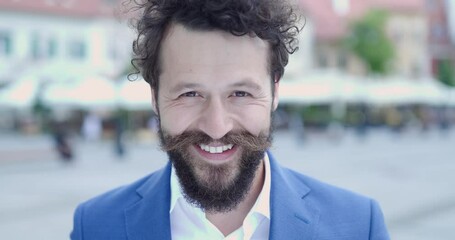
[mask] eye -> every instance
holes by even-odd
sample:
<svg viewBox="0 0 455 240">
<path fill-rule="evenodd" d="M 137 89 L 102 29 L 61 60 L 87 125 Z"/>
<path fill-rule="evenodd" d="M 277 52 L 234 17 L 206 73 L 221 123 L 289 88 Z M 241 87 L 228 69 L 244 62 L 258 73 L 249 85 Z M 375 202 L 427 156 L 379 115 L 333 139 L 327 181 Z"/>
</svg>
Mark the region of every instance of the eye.
<svg viewBox="0 0 455 240">
<path fill-rule="evenodd" d="M 180 97 L 196 97 L 201 96 L 195 91 L 189 91 L 191 92 L 187 92 L 180 95 Z"/>
<path fill-rule="evenodd" d="M 237 97 L 245 97 L 250 96 L 250 94 L 244 91 L 235 91 L 232 95 L 232 96 Z"/>
</svg>

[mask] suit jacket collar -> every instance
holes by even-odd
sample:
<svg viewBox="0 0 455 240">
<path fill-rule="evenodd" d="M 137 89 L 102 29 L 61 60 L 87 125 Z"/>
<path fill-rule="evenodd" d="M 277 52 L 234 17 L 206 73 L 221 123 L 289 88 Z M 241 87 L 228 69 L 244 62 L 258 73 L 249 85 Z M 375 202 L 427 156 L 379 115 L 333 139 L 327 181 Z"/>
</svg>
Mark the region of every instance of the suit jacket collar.
<svg viewBox="0 0 455 240">
<path fill-rule="evenodd" d="M 129 240 L 142 239 L 171 239 L 170 222 L 169 212 L 170 206 L 170 181 L 171 165 L 169 162 L 164 168 L 152 174 L 146 182 L 137 189 L 137 193 L 141 198 L 140 200 L 131 206 L 125 209 L 125 216 L 127 235 Z"/>
<path fill-rule="evenodd" d="M 288 169 L 282 167 L 277 163 L 272 154 L 268 153 L 270 161 L 272 177 L 270 203 L 271 219 L 269 239 L 303 239 L 308 240 L 312 239 L 319 219 L 319 210 L 309 201 L 306 198 L 311 189 L 301 181 L 297 180 L 296 173 Z"/>
<path fill-rule="evenodd" d="M 319 212 L 310 201 L 306 201 L 305 197 L 310 193 L 310 188 L 300 181 L 295 178 L 296 173 L 281 167 L 276 161 L 270 152 L 268 155 L 270 160 L 271 176 L 270 210 L 271 216 L 270 232 L 269 239 L 303 239 L 308 240 L 313 239 L 314 231 L 319 219 Z M 126 225 L 128 238 L 131 240 L 138 239 L 171 239 L 170 220 L 169 210 L 170 208 L 170 185 L 171 165 L 169 162 L 166 167 L 152 174 L 146 182 L 136 190 L 141 199 L 125 210 Z"/>
</svg>

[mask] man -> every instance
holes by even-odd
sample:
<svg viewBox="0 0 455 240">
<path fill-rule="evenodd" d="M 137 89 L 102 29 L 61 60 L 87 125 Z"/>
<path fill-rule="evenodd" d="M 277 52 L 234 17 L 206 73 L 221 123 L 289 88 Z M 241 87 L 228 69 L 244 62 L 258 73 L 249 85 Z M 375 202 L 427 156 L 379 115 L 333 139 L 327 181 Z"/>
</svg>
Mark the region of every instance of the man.
<svg viewBox="0 0 455 240">
<path fill-rule="evenodd" d="M 280 166 L 267 150 L 271 143 L 271 116 L 278 104 L 278 88 L 289 54 L 295 50 L 298 17 L 293 10 L 285 1 L 267 0 L 150 0 L 142 3 L 143 14 L 137 25 L 139 35 L 132 47 L 137 57 L 133 61 L 139 68 L 145 80 L 150 83 L 153 99 L 153 108 L 159 118 L 160 137 L 162 149 L 169 155 L 169 164 L 162 169 L 132 184 L 109 192 L 80 205 L 75 214 L 72 239 L 347 239 L 389 239 L 380 208 L 375 201 L 322 183 Z"/>
</svg>

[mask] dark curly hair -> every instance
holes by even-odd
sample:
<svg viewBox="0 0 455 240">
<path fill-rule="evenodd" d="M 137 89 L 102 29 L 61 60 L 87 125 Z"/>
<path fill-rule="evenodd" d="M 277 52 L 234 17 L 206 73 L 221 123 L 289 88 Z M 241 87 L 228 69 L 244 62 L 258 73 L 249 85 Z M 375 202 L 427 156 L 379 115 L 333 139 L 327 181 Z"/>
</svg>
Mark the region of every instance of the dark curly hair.
<svg viewBox="0 0 455 240">
<path fill-rule="evenodd" d="M 136 9 L 141 11 L 140 17 L 133 24 L 138 33 L 137 39 L 133 42 L 133 58 L 131 62 L 136 69 L 151 86 L 157 94 L 159 86 L 160 64 L 159 54 L 162 39 L 167 27 L 172 23 L 178 23 L 190 29 L 203 31 L 218 30 L 225 31 L 237 36 L 248 35 L 256 36 L 269 43 L 270 47 L 269 64 L 272 81 L 279 81 L 284 73 L 284 68 L 287 64 L 289 55 L 296 51 L 298 43 L 297 35 L 301 29 L 298 25 L 299 15 L 294 7 L 285 0 L 133 0 L 136 5 Z"/>
</svg>

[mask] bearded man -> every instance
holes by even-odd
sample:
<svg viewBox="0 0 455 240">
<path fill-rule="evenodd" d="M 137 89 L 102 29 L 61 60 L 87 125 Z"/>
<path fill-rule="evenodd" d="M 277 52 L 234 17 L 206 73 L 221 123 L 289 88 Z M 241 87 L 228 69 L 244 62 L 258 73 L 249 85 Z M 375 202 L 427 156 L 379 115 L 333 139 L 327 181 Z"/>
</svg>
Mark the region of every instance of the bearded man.
<svg viewBox="0 0 455 240">
<path fill-rule="evenodd" d="M 136 57 L 132 60 L 151 87 L 153 109 L 159 118 L 161 148 L 169 155 L 169 163 L 162 169 L 130 185 L 116 189 L 82 204 L 76 210 L 71 239 L 277 239 L 389 239 L 380 208 L 374 200 L 325 184 L 280 166 L 267 150 L 271 145 L 272 113 L 277 108 L 279 81 L 283 75 L 289 54 L 296 50 L 299 17 L 287 1 L 266 0 L 150 0 L 139 3 L 143 13 L 137 24 L 138 36 L 132 47 Z"/>
</svg>

